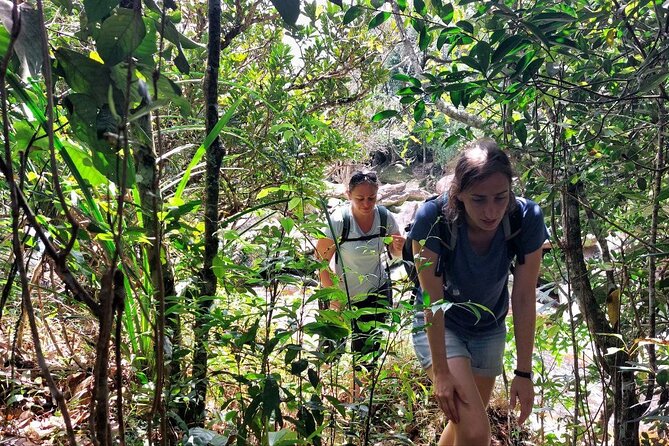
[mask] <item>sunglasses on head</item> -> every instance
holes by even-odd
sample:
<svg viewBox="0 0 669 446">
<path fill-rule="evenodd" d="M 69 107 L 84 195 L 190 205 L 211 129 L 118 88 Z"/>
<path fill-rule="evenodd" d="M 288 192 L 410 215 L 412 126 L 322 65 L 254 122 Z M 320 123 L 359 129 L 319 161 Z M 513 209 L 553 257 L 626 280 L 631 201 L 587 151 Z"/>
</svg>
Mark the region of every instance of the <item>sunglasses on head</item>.
<svg viewBox="0 0 669 446">
<path fill-rule="evenodd" d="M 349 184 L 351 186 L 353 186 L 364 183 L 377 183 L 377 177 L 376 173 L 372 172 L 362 173 L 364 172 L 357 172 L 351 176 Z"/>
</svg>

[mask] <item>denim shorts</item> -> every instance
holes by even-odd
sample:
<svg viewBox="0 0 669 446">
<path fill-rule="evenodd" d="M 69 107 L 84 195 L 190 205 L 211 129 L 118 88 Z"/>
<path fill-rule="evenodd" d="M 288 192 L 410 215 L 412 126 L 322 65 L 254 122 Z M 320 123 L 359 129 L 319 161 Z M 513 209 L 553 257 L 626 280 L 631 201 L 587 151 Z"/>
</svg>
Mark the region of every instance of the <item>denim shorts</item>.
<svg viewBox="0 0 669 446">
<path fill-rule="evenodd" d="M 503 373 L 503 360 L 506 338 L 506 326 L 502 324 L 497 328 L 472 335 L 460 334 L 446 328 L 445 335 L 447 358 L 466 357 L 470 359 L 472 370 L 476 376 L 495 377 Z M 425 324 L 423 311 L 417 311 L 414 318 L 412 339 L 415 351 L 421 366 L 426 369 L 432 366 L 432 360 L 426 330 L 421 329 Z"/>
</svg>

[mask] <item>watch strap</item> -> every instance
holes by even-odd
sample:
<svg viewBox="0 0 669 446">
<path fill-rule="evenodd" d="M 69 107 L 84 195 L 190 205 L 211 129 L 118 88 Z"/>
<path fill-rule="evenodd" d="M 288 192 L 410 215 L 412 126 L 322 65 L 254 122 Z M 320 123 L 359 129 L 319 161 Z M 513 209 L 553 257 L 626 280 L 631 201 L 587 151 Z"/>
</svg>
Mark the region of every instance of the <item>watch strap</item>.
<svg viewBox="0 0 669 446">
<path fill-rule="evenodd" d="M 516 369 L 514 371 L 514 375 L 519 377 L 524 378 L 531 380 L 533 379 L 533 375 L 532 372 L 527 372 Z"/>
</svg>

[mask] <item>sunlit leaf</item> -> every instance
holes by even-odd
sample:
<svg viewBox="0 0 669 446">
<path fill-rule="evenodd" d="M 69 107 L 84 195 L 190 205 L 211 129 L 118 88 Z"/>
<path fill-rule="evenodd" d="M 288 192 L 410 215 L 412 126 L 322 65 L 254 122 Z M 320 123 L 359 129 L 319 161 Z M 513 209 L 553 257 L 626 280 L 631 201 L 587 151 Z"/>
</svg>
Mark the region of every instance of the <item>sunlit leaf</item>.
<svg viewBox="0 0 669 446">
<path fill-rule="evenodd" d="M 372 118 L 373 123 L 374 122 L 379 122 L 379 121 L 395 117 L 399 117 L 400 116 L 399 112 L 398 112 L 394 110 L 385 110 L 375 114 Z"/>
</svg>

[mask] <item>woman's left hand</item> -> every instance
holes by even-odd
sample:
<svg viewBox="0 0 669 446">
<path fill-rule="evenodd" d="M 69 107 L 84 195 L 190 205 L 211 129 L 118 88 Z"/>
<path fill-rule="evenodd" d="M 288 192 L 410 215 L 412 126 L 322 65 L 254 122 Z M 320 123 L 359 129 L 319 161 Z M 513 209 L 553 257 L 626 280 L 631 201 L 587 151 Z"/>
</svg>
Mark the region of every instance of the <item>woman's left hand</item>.
<svg viewBox="0 0 669 446">
<path fill-rule="evenodd" d="M 510 407 L 514 409 L 519 401 L 520 405 L 520 414 L 517 422 L 520 424 L 524 423 L 529 416 L 531 414 L 534 402 L 534 385 L 531 379 L 515 376 L 512 381 L 510 393 Z"/>
</svg>

